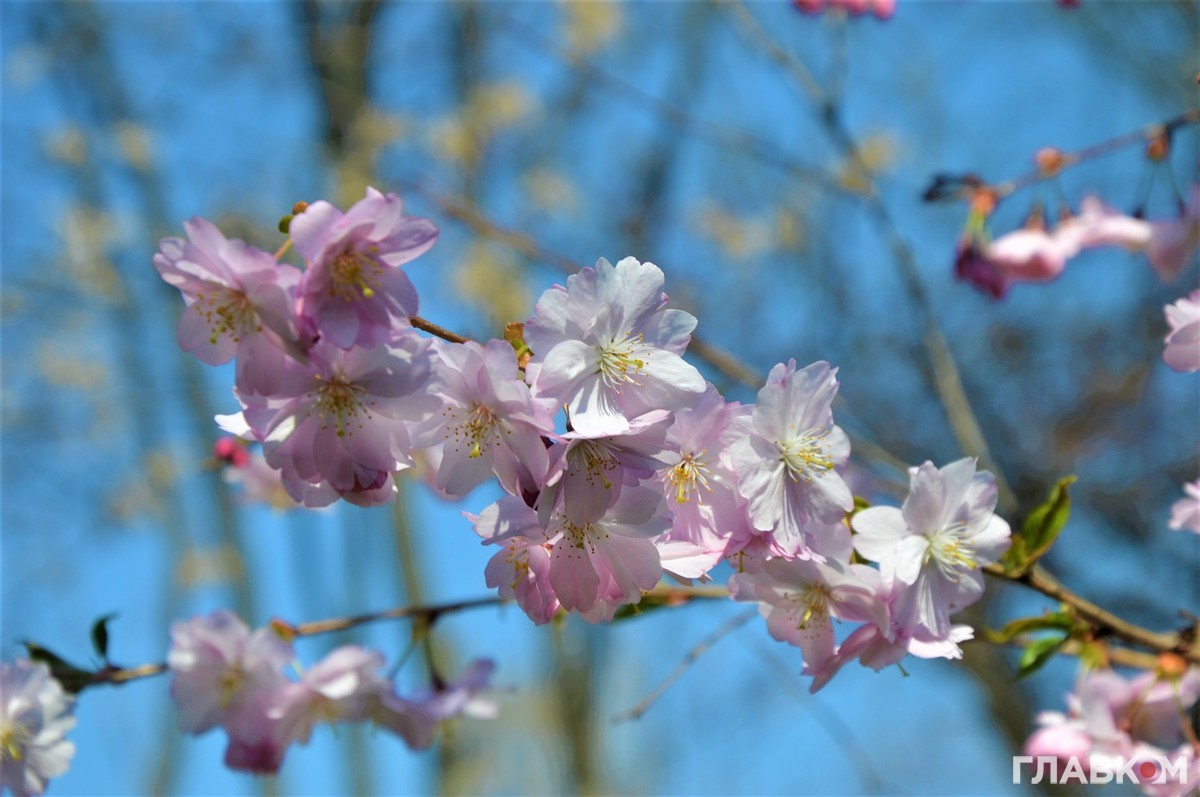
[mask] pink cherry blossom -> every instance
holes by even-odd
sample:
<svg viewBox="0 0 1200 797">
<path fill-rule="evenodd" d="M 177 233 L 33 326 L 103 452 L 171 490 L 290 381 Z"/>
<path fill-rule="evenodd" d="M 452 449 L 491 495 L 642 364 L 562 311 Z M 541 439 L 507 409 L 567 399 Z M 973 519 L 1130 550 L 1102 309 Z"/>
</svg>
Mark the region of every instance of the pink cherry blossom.
<svg viewBox="0 0 1200 797">
<path fill-rule="evenodd" d="M 1169 283 L 1175 281 L 1194 258 L 1197 247 L 1200 243 L 1200 185 L 1192 185 L 1189 202 L 1180 209 L 1178 216 L 1148 220 L 1124 214 L 1109 207 L 1094 195 L 1082 199 L 1079 215 L 1062 222 L 1054 234 L 1064 245 L 1091 248 L 1106 246 L 1119 246 L 1129 250 L 1144 252 L 1148 262 L 1162 280 Z"/>
<path fill-rule="evenodd" d="M 813 14 L 828 10 L 841 10 L 853 16 L 859 16 L 869 12 L 873 13 L 878 19 L 889 19 L 895 12 L 896 0 L 792 0 L 794 7 L 806 13 Z"/>
<path fill-rule="evenodd" d="M 493 719 L 498 713 L 498 707 L 491 698 L 483 694 L 490 686 L 496 663 L 489 659 L 478 659 L 473 661 L 459 677 L 448 683 L 440 683 L 433 689 L 414 694 L 410 699 L 422 706 L 423 710 L 438 720 L 443 720 L 458 716 L 466 716 L 482 719 Z"/>
<path fill-rule="evenodd" d="M 76 722 L 73 711 L 75 701 L 52 676 L 46 664 L 18 658 L 13 662 L 0 663 L 0 790 L 6 788 L 16 797 L 43 794 L 49 780 L 65 774 L 75 751 L 74 744 L 64 737 Z"/>
<path fill-rule="evenodd" d="M 861 565 L 851 565 L 831 560 L 826 563 L 809 560 L 792 560 L 774 559 L 765 562 L 757 572 L 738 573 L 729 582 L 731 596 L 738 601 L 757 601 L 773 638 L 800 647 L 808 671 L 815 672 L 827 667 L 837 652 L 831 619 L 872 623 L 885 627 L 888 621 L 888 606 L 878 599 L 879 575 L 874 569 Z"/>
<path fill-rule="evenodd" d="M 681 357 L 697 320 L 686 312 L 665 308 L 664 273 L 653 263 L 642 263 L 631 257 L 620 260 L 615 267 L 601 258 L 594 269 L 586 268 L 568 278 L 566 287 L 556 286 L 543 293 L 524 329 L 525 339 L 534 352 L 526 370 L 536 395 L 568 406 L 571 427 L 580 434 L 591 437 L 625 433 L 629 428 L 629 420 L 652 410 L 679 410 L 693 405 L 706 386 L 698 371 Z"/>
<path fill-rule="evenodd" d="M 1167 526 L 1174 530 L 1188 530 L 1200 533 L 1200 478 L 1193 482 L 1182 485 L 1185 497 L 1173 503 L 1171 517 Z"/>
<path fill-rule="evenodd" d="M 1152 267 L 1163 281 L 1169 283 L 1174 282 L 1196 259 L 1197 249 L 1200 245 L 1200 184 L 1193 184 L 1186 204 L 1177 217 L 1151 221 L 1151 234 L 1145 246 L 1146 257 Z"/>
<path fill-rule="evenodd" d="M 949 616 L 980 599 L 983 589 L 981 566 L 995 562 L 1009 546 L 1010 529 L 1006 522 L 993 514 L 998 496 L 992 476 L 985 472 L 977 473 L 974 459 L 962 459 L 939 469 L 928 462 L 910 471 L 910 491 L 902 507 L 872 507 L 858 512 L 852 520 L 855 547 L 863 557 L 879 563 L 884 580 L 904 585 L 892 608 L 902 626 L 921 624 L 937 638 L 944 638 L 950 631 Z"/>
<path fill-rule="evenodd" d="M 594 622 L 610 619 L 617 606 L 640 603 L 641 591 L 654 588 L 662 574 L 661 559 L 651 539 L 666 531 L 671 525 L 661 496 L 657 491 L 644 487 L 624 488 L 619 499 L 600 517 L 584 512 L 574 514 L 568 506 L 552 515 L 549 530 L 555 540 L 551 552 L 550 581 L 563 608 L 580 612 L 584 619 Z"/>
<path fill-rule="evenodd" d="M 288 686 L 268 712 L 268 717 L 279 722 L 281 739 L 307 744 L 314 726 L 319 723 L 354 722 L 367 718 L 372 701 L 379 699 L 380 694 L 392 691 L 392 683 L 378 674 L 386 663 L 382 653 L 349 644 L 333 650 L 316 664 L 304 671 L 299 682 Z"/>
<path fill-rule="evenodd" d="M 642 590 L 651 589 L 662 575 L 661 559 L 651 539 L 664 533 L 671 524 L 659 492 L 643 486 L 626 487 L 612 506 L 598 511 L 592 506 L 555 508 L 545 523 L 521 501 L 509 495 L 475 519 L 476 530 L 485 541 L 496 545 L 523 538 L 526 559 L 512 558 L 510 571 L 507 562 L 494 568 L 503 595 L 507 573 L 511 572 L 514 580 L 507 589 L 518 598 L 525 594 L 522 606 L 536 623 L 547 621 L 551 591 L 563 610 L 578 612 L 592 623 L 610 619 L 614 610 L 621 605 L 640 602 Z M 538 572 L 531 563 L 542 558 L 534 546 L 540 546 L 549 553 L 549 569 Z"/>
<path fill-rule="evenodd" d="M 907 654 L 922 658 L 961 659 L 963 654 L 959 644 L 974 637 L 974 630 L 968 625 L 951 625 L 940 635 L 931 632 L 921 621 L 919 613 L 897 609 L 900 600 L 913 592 L 896 579 L 889 580 L 882 576 L 870 581 L 876 588 L 877 602 L 886 608 L 886 622 L 880 623 L 876 615 L 850 634 L 838 648 L 834 656 L 818 667 L 806 667 L 804 674 L 813 676 L 814 680 L 810 688 L 813 693 L 822 689 L 846 663 L 857 659 L 863 666 L 878 670 L 899 663 Z"/>
<path fill-rule="evenodd" d="M 172 643 L 167 659 L 172 676 L 170 692 L 179 710 L 179 729 L 186 733 L 199 734 L 219 725 L 231 731 L 263 714 L 266 702 L 289 683 L 282 672 L 293 657 L 291 647 L 269 628 L 252 631 L 232 613 L 222 610 L 209 615 L 173 624 L 171 630 Z"/>
<path fill-rule="evenodd" d="M 733 420 L 750 415 L 752 408 L 726 403 L 711 383 L 695 408 L 678 412 L 667 433 L 667 446 L 675 451 L 672 466 L 658 473 L 672 518 L 672 529 L 655 541 L 663 558 L 664 569 L 676 576 L 688 579 L 701 577 L 723 557 L 730 539 L 736 528 L 746 527 L 744 501 L 738 493 L 736 474 L 721 457 L 738 436 Z"/>
<path fill-rule="evenodd" d="M 227 743 L 223 761 L 228 768 L 260 775 L 276 774 L 282 765 L 290 743 L 279 720 L 270 715 L 275 704 L 285 693 L 282 687 L 277 691 L 257 693 L 247 700 L 231 721 L 227 723 Z"/>
<path fill-rule="evenodd" d="M 1181 728 L 1181 718 L 1200 697 L 1200 672 L 1193 668 L 1177 679 L 1166 679 L 1149 671 L 1129 681 L 1111 670 L 1090 671 L 1080 678 L 1074 693 L 1067 696 L 1068 713 L 1042 712 L 1037 719 L 1040 729 L 1031 735 L 1025 746 L 1027 755 L 1053 756 L 1064 760 L 1075 755 L 1085 766 L 1096 758 L 1118 762 L 1143 757 L 1169 756 L 1168 751 L 1186 742 Z"/>
<path fill-rule="evenodd" d="M 545 485 L 538 499 L 538 511 L 544 523 L 553 511 L 560 510 L 576 515 L 600 516 L 616 501 L 625 485 L 636 486 L 669 464 L 673 457 L 666 437 L 672 420 L 669 412 L 659 410 L 631 419 L 627 432 L 601 436 L 588 436 L 575 431 L 559 435 L 561 443 L 550 450 L 550 463 Z"/>
<path fill-rule="evenodd" d="M 960 243 L 956 259 L 956 275 L 996 298 L 1003 298 L 1013 283 L 1022 282 L 1038 283 L 1052 281 L 1061 275 L 1069 259 L 1078 253 L 1080 245 L 1074 236 L 1064 236 L 1039 227 L 1026 227 L 1004 234 L 993 241 L 981 244 L 968 239 Z"/>
<path fill-rule="evenodd" d="M 1196 290 L 1172 304 L 1164 307 L 1165 316 L 1171 330 L 1164 340 L 1166 345 L 1163 355 L 1165 361 L 1172 369 L 1182 372 L 1192 372 L 1200 370 L 1200 290 Z"/>
<path fill-rule="evenodd" d="M 345 350 L 353 346 L 371 347 L 388 341 L 396 329 L 419 309 L 416 292 L 401 266 L 427 251 L 436 241 L 438 230 L 430 220 L 403 215 L 403 202 L 394 194 L 385 195 L 369 187 L 364 198 L 343 213 L 324 200 L 313 203 L 291 221 L 289 233 L 296 250 L 305 258 L 308 266 L 298 288 L 298 312 L 306 323 L 306 330 Z"/>
<path fill-rule="evenodd" d="M 1142 251 L 1152 236 L 1152 225 L 1143 219 L 1125 214 L 1109 206 L 1098 197 L 1089 195 L 1082 199 L 1079 213 L 1063 221 L 1056 229 L 1056 236 L 1080 249 L 1114 246 L 1122 247 L 1131 251 Z"/>
<path fill-rule="evenodd" d="M 438 357 L 439 388 L 437 394 L 443 408 L 413 430 L 413 443 L 420 447 L 439 445 L 441 453 L 435 486 L 450 496 L 462 496 L 495 474 L 504 488 L 512 494 L 536 493 L 545 479 L 549 458 L 543 436 L 553 436 L 555 404 L 533 399 L 518 370 L 515 350 L 504 340 L 490 340 L 484 347 L 474 342 L 459 344 L 433 343 Z"/>
<path fill-rule="evenodd" d="M 322 505 L 339 496 L 352 503 L 368 505 L 386 502 L 394 493 L 393 473 L 412 465 L 407 423 L 423 420 L 436 408 L 430 341 L 404 329 L 388 344 L 345 351 L 322 341 L 311 349 L 308 364 L 292 366 L 276 394 L 269 396 L 241 395 L 245 419 L 263 445 L 267 463 L 282 471 L 283 483 L 292 497 L 311 506 Z"/>
<path fill-rule="evenodd" d="M 836 370 L 823 361 L 797 371 L 794 360 L 774 366 L 758 396 L 752 413 L 741 425 L 741 437 L 729 448 L 728 463 L 739 474 L 738 491 L 747 500 L 750 520 L 756 531 L 772 534 L 776 543 L 800 559 L 817 556 L 811 534 L 841 519 L 853 506 L 853 497 L 838 471 L 848 460 L 851 446 L 844 432 L 833 422 L 831 404 L 837 391 Z"/>
<path fill-rule="evenodd" d="M 164 238 L 152 262 L 164 281 L 181 291 L 187 308 L 177 325 L 177 340 L 181 348 L 209 365 L 224 364 L 238 355 L 237 381 L 248 392 L 272 392 L 276 371 L 259 371 L 245 364 L 263 355 L 263 348 L 287 349 L 293 356 L 304 357 L 299 348 L 293 309 L 294 295 L 301 276 L 298 269 L 240 241 L 226 239 L 210 221 L 197 217 L 184 224 L 188 238 Z"/>
<path fill-rule="evenodd" d="M 490 719 L 497 715 L 497 706 L 481 693 L 488 688 L 495 665 L 491 660 L 481 659 L 473 662 L 461 676 L 448 684 L 438 683 L 434 689 L 418 693 L 408 698 L 401 697 L 393 692 L 380 692 L 378 700 L 368 703 L 367 716 L 376 724 L 398 734 L 411 749 L 425 749 L 433 743 L 439 722 L 458 716 Z"/>
<path fill-rule="evenodd" d="M 520 499 L 510 496 L 505 496 L 485 509 L 477 516 L 467 515 L 477 533 L 488 543 L 502 545 L 502 550 L 493 556 L 486 566 L 485 577 L 487 586 L 498 589 L 499 596 L 508 599 L 515 599 L 522 610 L 538 625 L 548 623 L 561 608 L 549 579 L 551 546 L 547 542 L 537 514 Z"/>
<path fill-rule="evenodd" d="M 262 504 L 278 511 L 288 511 L 310 503 L 314 505 L 334 500 L 337 494 L 330 490 L 328 496 L 317 498 L 310 494 L 317 492 L 316 487 L 305 491 L 300 500 L 292 497 L 283 483 L 281 472 L 271 467 L 260 452 L 247 452 L 247 459 L 243 465 L 225 467 L 222 471 L 222 478 L 227 483 L 241 488 L 240 501 L 245 504 Z"/>
</svg>

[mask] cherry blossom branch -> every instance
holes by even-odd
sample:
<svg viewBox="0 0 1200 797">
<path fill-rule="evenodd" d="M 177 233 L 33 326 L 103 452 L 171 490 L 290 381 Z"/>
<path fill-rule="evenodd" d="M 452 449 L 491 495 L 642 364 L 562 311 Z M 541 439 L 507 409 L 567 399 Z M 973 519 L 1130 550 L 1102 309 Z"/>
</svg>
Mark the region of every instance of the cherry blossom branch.
<svg viewBox="0 0 1200 797">
<path fill-rule="evenodd" d="M 971 191 L 985 188 L 997 199 L 1011 194 L 1022 188 L 1072 167 L 1138 143 L 1149 143 L 1171 134 L 1174 130 L 1200 123 L 1200 108 L 1194 108 L 1169 120 L 1149 125 L 1072 152 L 1053 151 L 1054 158 L 1052 168 L 1048 169 L 1040 166 L 1032 171 L 998 183 L 985 186 L 971 187 Z M 949 196 L 963 195 L 962 190 Z"/>
<path fill-rule="evenodd" d="M 1140 670 L 1154 670 L 1158 664 L 1158 656 L 1129 648 L 1108 646 L 1105 650 L 1105 656 L 1110 664 Z M 1084 645 L 1074 640 L 1069 640 L 1056 652 L 1060 654 L 1077 657 L 1084 655 L 1086 651 Z M 1032 637 L 1021 635 L 1003 643 L 1005 646 L 1023 649 L 1035 641 Z M 964 645 L 981 643 L 996 644 L 979 638 L 965 641 Z"/>
<path fill-rule="evenodd" d="M 549 265 L 568 275 L 576 273 L 583 267 L 568 257 L 548 248 L 526 233 L 499 224 L 481 211 L 469 200 L 434 188 L 423 182 L 396 180 L 396 184 L 407 192 L 416 193 L 437 206 L 444 214 L 461 222 L 477 235 L 504 245 L 526 258 Z M 763 376 L 744 364 L 734 355 L 711 343 L 705 338 L 693 333 L 687 350 L 712 367 L 725 378 L 755 390 L 763 385 Z M 879 463 L 901 474 L 907 473 L 908 464 L 879 445 L 856 435 L 853 439 L 853 447 L 865 459 Z"/>
<path fill-rule="evenodd" d="M 1195 645 L 1194 635 L 1186 633 L 1153 632 L 1119 617 L 1069 590 L 1043 568 L 1037 565 L 1022 574 L 1009 574 L 996 564 L 983 567 L 985 574 L 998 579 L 1023 585 L 1072 608 L 1079 617 L 1097 627 L 1100 631 L 1136 646 L 1159 652 L 1175 652 L 1194 663 L 1200 664 L 1200 650 Z"/>
<path fill-rule="evenodd" d="M 294 624 L 277 618 L 269 623 L 275 632 L 290 639 L 340 632 L 381 621 L 400 619 L 418 620 L 431 627 L 441 616 L 483 607 L 508 605 L 511 601 L 495 595 L 444 603 L 395 607 L 379 611 Z M 725 587 L 682 587 L 660 585 L 643 593 L 641 607 L 679 607 L 695 600 L 728 599 L 730 594 Z M 126 667 L 106 666 L 91 674 L 90 679 L 82 682 L 77 691 L 100 685 L 118 685 L 162 674 L 169 670 L 169 664 L 162 662 Z"/>
<path fill-rule="evenodd" d="M 446 215 L 463 223 L 475 234 L 506 246 L 526 258 L 549 265 L 568 276 L 584 268 L 581 264 L 546 247 L 528 234 L 502 225 L 487 216 L 465 197 L 454 196 L 431 187 L 426 183 L 400 180 L 396 183 L 408 192 L 417 193 L 433 203 Z M 762 386 L 762 377 L 739 361 L 736 357 L 693 333 L 688 350 L 731 380 L 756 390 Z"/>
</svg>

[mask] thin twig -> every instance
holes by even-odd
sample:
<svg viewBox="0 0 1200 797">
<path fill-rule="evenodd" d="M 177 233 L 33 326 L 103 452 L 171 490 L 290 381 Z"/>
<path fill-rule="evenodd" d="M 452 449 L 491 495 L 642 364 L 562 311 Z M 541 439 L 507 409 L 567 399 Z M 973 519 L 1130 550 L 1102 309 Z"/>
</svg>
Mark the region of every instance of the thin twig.
<svg viewBox="0 0 1200 797">
<path fill-rule="evenodd" d="M 855 764 L 854 770 L 859 773 L 865 788 L 869 793 L 897 795 L 902 793 L 894 785 L 886 783 L 875 768 L 870 755 L 858 741 L 852 730 L 837 713 L 829 709 L 819 697 L 799 688 L 795 674 L 774 650 L 764 649 L 761 659 L 769 666 L 779 683 L 795 700 L 806 705 L 817 724 L 821 726 L 847 759 Z"/>
<path fill-rule="evenodd" d="M 1171 131 L 1194 124 L 1200 123 L 1200 108 L 1193 108 L 1169 120 L 1145 126 L 1137 130 L 1120 135 L 1076 151 L 1059 153 L 1059 161 L 1052 173 L 1057 174 L 1066 169 L 1116 151 L 1136 143 L 1150 141 Z M 1026 186 L 1044 179 L 1048 175 L 1039 168 L 1018 176 L 986 187 L 998 198 L 1009 195 Z"/>
<path fill-rule="evenodd" d="M 272 620 L 271 627 L 280 635 L 287 638 L 299 638 L 343 631 L 374 622 L 396 619 L 416 619 L 432 625 L 440 616 L 483 607 L 507 605 L 510 601 L 495 595 L 446 603 L 396 607 L 370 613 L 292 624 L 280 619 Z M 677 606 L 687 604 L 694 600 L 726 599 L 730 596 L 724 587 L 681 587 L 661 585 L 642 593 L 644 605 Z M 167 672 L 170 667 L 165 663 L 151 663 L 127 668 L 108 667 L 97 670 L 81 688 L 108 684 L 117 685 Z"/>
<path fill-rule="evenodd" d="M 518 21 L 506 13 L 500 13 L 498 28 L 521 35 L 523 43 L 534 45 L 585 77 L 589 86 L 601 87 L 627 100 L 650 110 L 692 137 L 739 154 L 748 155 L 799 180 L 818 185 L 821 189 L 844 196 L 853 196 L 855 192 L 832 176 L 792 158 L 770 142 L 747 131 L 725 126 L 697 116 L 681 106 L 651 94 L 562 47 L 532 27 Z"/>
<path fill-rule="evenodd" d="M 683 658 L 669 674 L 661 681 L 634 707 L 613 717 L 612 722 L 619 723 L 638 719 L 646 713 L 656 701 L 666 693 L 702 655 L 723 638 L 744 625 L 759 613 L 757 609 L 752 608 L 729 619 L 687 652 Z"/>
<path fill-rule="evenodd" d="M 472 340 L 417 316 L 411 316 L 409 320 L 413 327 L 427 332 L 452 343 L 465 343 Z"/>
</svg>

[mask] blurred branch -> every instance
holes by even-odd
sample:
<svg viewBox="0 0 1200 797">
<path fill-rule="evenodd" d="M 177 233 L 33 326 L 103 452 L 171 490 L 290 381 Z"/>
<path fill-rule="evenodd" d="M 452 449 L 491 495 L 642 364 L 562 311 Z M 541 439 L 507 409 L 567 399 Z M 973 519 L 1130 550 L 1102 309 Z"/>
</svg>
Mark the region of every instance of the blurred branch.
<svg viewBox="0 0 1200 797">
<path fill-rule="evenodd" d="M 632 708 L 613 717 L 612 722 L 619 723 L 638 719 L 647 712 L 652 705 L 668 691 L 704 653 L 729 634 L 746 624 L 749 620 L 758 615 L 758 610 L 754 608 L 736 615 L 726 621 L 692 648 L 669 674 L 650 691 L 645 698 Z"/>
<path fill-rule="evenodd" d="M 522 43 L 531 45 L 585 76 L 589 85 L 599 86 L 634 104 L 650 110 L 693 138 L 736 153 L 747 155 L 765 164 L 779 169 L 791 177 L 814 184 L 822 189 L 836 194 L 851 196 L 855 194 L 834 177 L 789 156 L 772 143 L 749 132 L 729 127 L 698 117 L 679 105 L 651 94 L 562 47 L 532 27 L 517 20 L 506 12 L 498 13 L 499 28 L 520 36 Z"/>
<path fill-rule="evenodd" d="M 951 351 L 937 323 L 930 300 L 925 290 L 914 253 L 880 195 L 856 140 L 842 122 L 838 104 L 818 85 L 805 65 L 776 42 L 739 0 L 723 0 L 719 5 L 729 11 L 751 39 L 790 75 L 817 105 L 819 122 L 827 134 L 861 173 L 863 180 L 863 200 L 869 215 L 876 225 L 891 251 L 908 298 L 916 308 L 924 330 L 922 340 L 932 371 L 931 385 L 940 400 L 958 444 L 966 454 L 977 457 L 983 466 L 994 474 L 1000 497 L 1000 506 L 1005 512 L 1016 508 L 1016 499 L 996 461 L 991 454 L 985 437 L 964 390 L 961 377 Z"/>
<path fill-rule="evenodd" d="M 305 0 L 294 5 L 308 51 L 308 63 L 314 75 L 325 110 L 325 143 L 335 160 L 344 157 L 349 130 L 360 113 L 368 93 L 367 61 L 371 45 L 372 25 L 381 4 L 379 0 L 362 0 L 349 6 L 347 21 L 330 34 L 322 22 L 322 3 L 318 0 Z M 341 10 L 345 6 L 334 6 L 334 10 Z"/>
<path fill-rule="evenodd" d="M 799 688 L 796 682 L 796 677 L 791 670 L 774 650 L 764 649 L 762 658 L 785 691 L 808 708 L 813 718 L 849 761 L 853 762 L 866 790 L 870 793 L 879 794 L 898 795 L 903 793 L 892 784 L 886 783 L 875 768 L 870 755 L 856 739 L 851 728 L 844 722 L 839 714 L 825 706 L 819 697 Z"/>
</svg>

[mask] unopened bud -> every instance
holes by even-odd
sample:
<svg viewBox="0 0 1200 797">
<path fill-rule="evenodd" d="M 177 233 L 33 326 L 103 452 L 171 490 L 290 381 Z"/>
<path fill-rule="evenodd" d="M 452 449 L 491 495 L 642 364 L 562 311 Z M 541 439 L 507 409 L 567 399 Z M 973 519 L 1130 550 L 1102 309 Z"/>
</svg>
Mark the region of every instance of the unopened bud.
<svg viewBox="0 0 1200 797">
<path fill-rule="evenodd" d="M 524 324 L 519 322 L 511 322 L 506 325 L 504 332 L 504 339 L 511 344 L 517 354 L 518 366 L 522 370 L 531 358 L 533 353 L 524 340 L 523 336 L 524 328 Z"/>
<path fill-rule="evenodd" d="M 235 437 L 222 437 L 215 441 L 213 448 L 213 454 L 216 459 L 225 464 L 237 468 L 244 467 L 249 462 L 249 455 L 244 444 Z"/>
<path fill-rule="evenodd" d="M 1040 201 L 1034 204 L 1031 208 L 1025 223 L 1025 229 L 1034 230 L 1046 230 L 1045 210 Z"/>
<path fill-rule="evenodd" d="M 1065 162 L 1063 154 L 1059 149 L 1052 147 L 1047 147 L 1038 150 L 1035 154 L 1035 162 L 1039 173 L 1043 178 L 1053 176 L 1059 173 L 1063 167 Z"/>
<path fill-rule="evenodd" d="M 296 628 L 286 621 L 280 618 L 272 618 L 268 625 L 272 632 L 286 642 L 292 642 L 298 635 Z"/>
<path fill-rule="evenodd" d="M 997 198 L 994 192 L 987 188 L 980 188 L 971 193 L 970 204 L 970 209 L 973 214 L 977 214 L 983 216 L 987 216 L 991 214 L 995 208 L 997 203 Z"/>
<path fill-rule="evenodd" d="M 1148 158 L 1153 161 L 1162 161 L 1168 156 L 1170 148 L 1169 138 L 1164 132 L 1152 138 L 1147 144 L 1146 153 Z"/>
<path fill-rule="evenodd" d="M 1159 654 L 1157 661 L 1157 670 L 1161 677 L 1172 680 L 1177 680 L 1188 670 L 1189 665 L 1186 659 L 1182 656 L 1176 653 L 1170 652 Z"/>
<path fill-rule="evenodd" d="M 289 234 L 290 224 L 294 217 L 294 215 L 290 214 L 281 217 L 278 223 L 278 231 L 286 235 Z"/>
</svg>

